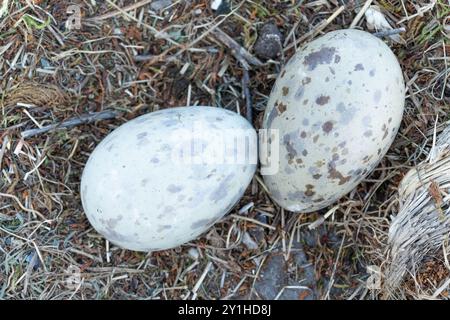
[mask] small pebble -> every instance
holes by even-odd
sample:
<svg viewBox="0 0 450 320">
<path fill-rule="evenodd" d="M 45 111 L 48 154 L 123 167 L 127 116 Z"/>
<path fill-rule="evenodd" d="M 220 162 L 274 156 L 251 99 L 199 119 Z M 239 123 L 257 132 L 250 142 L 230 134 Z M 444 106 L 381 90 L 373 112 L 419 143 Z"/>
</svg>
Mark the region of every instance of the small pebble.
<svg viewBox="0 0 450 320">
<path fill-rule="evenodd" d="M 270 21 L 264 25 L 259 32 L 258 39 L 254 47 L 254 50 L 257 56 L 264 59 L 273 59 L 277 57 L 281 53 L 282 47 L 283 36 L 276 25 Z"/>
<path fill-rule="evenodd" d="M 243 238 L 242 241 L 245 246 L 250 250 L 254 250 L 258 248 L 258 244 L 254 241 L 248 232 L 246 232 L 243 234 Z"/>
<path fill-rule="evenodd" d="M 245 205 L 240 209 L 238 213 L 241 214 L 246 214 L 248 213 L 250 209 L 254 207 L 254 202 L 251 202 Z"/>
<path fill-rule="evenodd" d="M 157 1 L 153 1 L 150 5 L 150 9 L 153 11 L 157 12 L 161 11 L 161 10 L 166 8 L 172 4 L 174 2 L 171 0 L 155 0 Z"/>
<path fill-rule="evenodd" d="M 195 248 L 190 248 L 188 251 L 188 255 L 194 260 L 198 260 L 199 256 L 199 253 L 197 249 Z"/>
</svg>

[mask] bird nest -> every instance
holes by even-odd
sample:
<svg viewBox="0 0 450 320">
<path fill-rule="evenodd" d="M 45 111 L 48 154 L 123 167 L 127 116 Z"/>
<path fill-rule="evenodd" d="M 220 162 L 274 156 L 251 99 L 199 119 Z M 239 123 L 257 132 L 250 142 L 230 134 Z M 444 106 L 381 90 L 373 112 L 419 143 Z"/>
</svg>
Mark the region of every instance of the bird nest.
<svg viewBox="0 0 450 320">
<path fill-rule="evenodd" d="M 399 212 L 393 219 L 389 230 L 388 247 L 388 263 L 385 275 L 384 289 L 387 296 L 396 296 L 401 290 L 402 282 L 407 274 L 415 277 L 426 257 L 434 256 L 437 252 L 448 244 L 450 232 L 450 126 L 439 135 L 436 143 L 431 151 L 428 159 L 409 171 L 403 179 L 399 187 L 399 195 L 400 201 Z"/>
</svg>

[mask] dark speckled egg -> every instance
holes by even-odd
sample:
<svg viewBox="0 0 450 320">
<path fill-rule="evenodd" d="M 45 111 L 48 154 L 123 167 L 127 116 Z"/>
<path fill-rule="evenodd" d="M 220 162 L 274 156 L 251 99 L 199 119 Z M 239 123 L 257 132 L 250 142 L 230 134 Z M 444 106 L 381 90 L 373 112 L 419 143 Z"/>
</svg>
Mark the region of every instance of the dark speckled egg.
<svg viewBox="0 0 450 320">
<path fill-rule="evenodd" d="M 277 171 L 264 175 L 264 180 L 274 200 L 287 210 L 298 212 L 311 212 L 325 207 L 333 203 L 356 187 L 377 165 L 390 147 L 398 131 L 404 110 L 405 86 L 401 69 L 395 55 L 383 41 L 368 33 L 356 30 L 339 30 L 327 34 L 309 43 L 293 56 L 281 72 L 272 91 L 264 116 L 263 128 L 277 130 L 278 139 L 269 142 L 268 150 L 271 144 L 278 143 L 280 156 L 271 161 L 279 166 Z M 274 154 L 266 153 L 265 157 L 273 158 Z"/>
<path fill-rule="evenodd" d="M 92 226 L 109 241 L 123 248 L 139 251 L 152 251 L 173 248 L 198 237 L 231 210 L 243 195 L 255 172 L 257 160 L 257 135 L 250 123 L 238 114 L 221 108 L 205 107 L 181 107 L 162 110 L 145 115 L 129 121 L 112 132 L 95 148 L 86 165 L 81 179 L 81 195 L 83 207 Z"/>
</svg>

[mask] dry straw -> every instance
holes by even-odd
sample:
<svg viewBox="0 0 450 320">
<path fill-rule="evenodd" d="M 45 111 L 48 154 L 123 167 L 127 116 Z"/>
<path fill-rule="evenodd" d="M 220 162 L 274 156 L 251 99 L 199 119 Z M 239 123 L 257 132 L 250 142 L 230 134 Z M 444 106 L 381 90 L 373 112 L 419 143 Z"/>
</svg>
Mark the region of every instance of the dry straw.
<svg viewBox="0 0 450 320">
<path fill-rule="evenodd" d="M 50 107 L 62 107 L 67 101 L 67 96 L 61 89 L 54 85 L 36 83 L 32 82 L 25 82 L 7 91 L 5 95 L 4 105 L 13 107 L 20 104 L 28 105 L 31 107 L 37 106 Z"/>
<path fill-rule="evenodd" d="M 415 277 L 426 257 L 433 257 L 446 242 L 450 233 L 450 125 L 439 136 L 430 153 L 428 159 L 409 171 L 403 179 L 399 187 L 399 214 L 394 217 L 390 226 L 388 240 L 388 262 L 385 270 L 384 293 L 385 297 L 392 297 L 401 295 L 403 281 L 408 274 Z"/>
</svg>

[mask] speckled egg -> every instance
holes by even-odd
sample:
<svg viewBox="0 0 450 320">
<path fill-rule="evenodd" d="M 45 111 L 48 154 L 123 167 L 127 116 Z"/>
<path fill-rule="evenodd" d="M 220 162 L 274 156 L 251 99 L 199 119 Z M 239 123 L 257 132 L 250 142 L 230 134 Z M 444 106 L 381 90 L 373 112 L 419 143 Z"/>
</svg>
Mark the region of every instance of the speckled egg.
<svg viewBox="0 0 450 320">
<path fill-rule="evenodd" d="M 161 110 L 137 118 L 124 124 L 112 132 L 95 148 L 86 165 L 81 179 L 81 195 L 83 207 L 88 218 L 93 227 L 108 240 L 123 248 L 139 251 L 152 251 L 173 248 L 196 238 L 232 209 L 242 196 L 251 181 L 256 169 L 257 157 L 257 135 L 249 122 L 238 114 L 221 108 L 205 107 L 180 107 Z"/>
<path fill-rule="evenodd" d="M 368 33 L 352 29 L 331 32 L 309 43 L 293 56 L 281 72 L 272 91 L 264 117 L 263 128 L 278 130 L 278 139 L 269 140 L 267 144 L 279 143 L 279 159 L 272 160 L 279 165 L 277 173 L 265 175 L 264 180 L 274 200 L 287 210 L 298 212 L 310 212 L 321 209 L 333 203 L 356 187 L 377 165 L 392 144 L 400 125 L 404 109 L 405 87 L 401 69 L 395 55 L 383 41 Z"/>
</svg>

